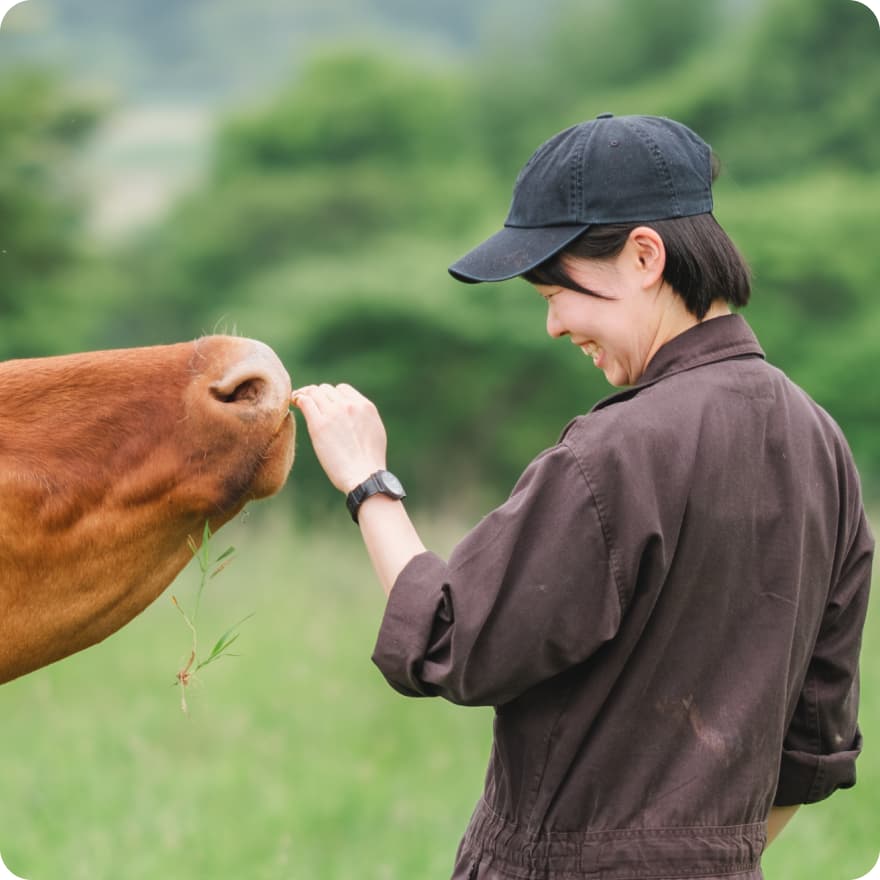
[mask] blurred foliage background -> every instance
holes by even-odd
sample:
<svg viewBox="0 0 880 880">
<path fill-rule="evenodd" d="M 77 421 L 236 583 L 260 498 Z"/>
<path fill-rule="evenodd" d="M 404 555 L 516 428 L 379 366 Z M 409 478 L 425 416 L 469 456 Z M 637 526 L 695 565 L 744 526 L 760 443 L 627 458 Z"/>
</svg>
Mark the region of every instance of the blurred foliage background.
<svg viewBox="0 0 880 880">
<path fill-rule="evenodd" d="M 665 114 L 689 123 L 713 145 L 725 168 L 716 188 L 716 214 L 754 267 L 754 299 L 745 312 L 769 356 L 833 414 L 851 441 L 873 509 L 880 498 L 880 300 L 874 290 L 880 271 L 880 27 L 867 7 L 849 0 L 459 0 L 427 4 L 391 0 L 28 0 L 8 12 L 0 33 L 0 359 L 177 341 L 220 330 L 261 338 L 278 350 L 295 383 L 350 381 L 377 402 L 390 432 L 390 464 L 408 486 L 411 506 L 444 550 L 451 530 L 505 496 L 528 460 L 555 440 L 565 423 L 611 390 L 586 359 L 545 335 L 543 303 L 522 281 L 468 288 L 449 279 L 446 266 L 503 222 L 515 174 L 539 143 L 562 128 L 602 112 Z M 488 734 L 487 717 L 401 701 L 365 662 L 381 607 L 339 500 L 317 469 L 303 430 L 289 488 L 265 510 L 293 513 L 296 528 L 263 518 L 246 573 L 231 575 L 221 617 L 261 601 L 271 606 L 226 692 L 214 678 L 210 718 L 181 731 L 163 673 L 175 612 L 160 602 L 108 643 L 2 688 L 5 762 L 0 763 L 0 848 L 41 879 L 116 876 L 125 857 L 125 876 L 442 877 L 479 785 Z M 794 824 L 792 844 L 771 850 L 768 877 L 851 878 L 874 857 L 880 766 L 866 751 L 860 787 Z M 876 648 L 865 668 L 865 734 L 880 730 Z M 222 833 L 239 808 L 260 820 L 247 837 Z M 146 668 L 162 681 L 145 693 Z"/>
<path fill-rule="evenodd" d="M 231 2 L 154 3 L 143 0 L 32 0 L 11 10 L 0 34 L 0 279 L 0 357 L 16 357 L 174 341 L 219 329 L 262 338 L 278 350 L 296 383 L 348 380 L 377 401 L 389 427 L 392 464 L 409 485 L 413 505 L 479 506 L 504 496 L 531 455 L 553 442 L 564 424 L 611 389 L 566 347 L 545 338 L 541 305 L 521 281 L 467 289 L 446 277 L 446 265 L 501 223 L 515 175 L 536 146 L 555 131 L 603 111 L 668 115 L 685 121 L 710 141 L 726 167 L 716 189 L 716 213 L 754 267 L 755 293 L 746 313 L 769 355 L 842 422 L 873 496 L 880 480 L 880 384 L 874 380 L 880 337 L 878 215 L 880 200 L 880 56 L 876 23 L 867 7 L 842 0 L 551 2 L 413 4 L 392 0 L 238 4 Z M 312 514 L 337 500 L 307 453 L 300 456 L 291 503 Z"/>
</svg>

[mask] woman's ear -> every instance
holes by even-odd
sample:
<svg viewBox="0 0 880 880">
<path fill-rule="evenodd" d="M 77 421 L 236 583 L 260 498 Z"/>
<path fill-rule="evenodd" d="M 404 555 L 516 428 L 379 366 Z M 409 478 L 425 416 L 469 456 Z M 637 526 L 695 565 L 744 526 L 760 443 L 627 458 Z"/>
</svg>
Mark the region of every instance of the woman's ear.
<svg viewBox="0 0 880 880">
<path fill-rule="evenodd" d="M 665 245 L 660 235 L 652 227 L 640 226 L 632 230 L 624 248 L 629 252 L 631 266 L 640 274 L 642 286 L 647 287 L 652 287 L 662 282 L 666 259 Z"/>
</svg>

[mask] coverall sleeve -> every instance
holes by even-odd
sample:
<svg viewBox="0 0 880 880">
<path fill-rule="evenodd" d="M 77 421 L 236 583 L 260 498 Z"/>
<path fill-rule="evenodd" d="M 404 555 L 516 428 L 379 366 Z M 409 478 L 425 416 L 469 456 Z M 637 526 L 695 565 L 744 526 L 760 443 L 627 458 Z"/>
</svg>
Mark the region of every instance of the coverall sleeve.
<svg viewBox="0 0 880 880">
<path fill-rule="evenodd" d="M 599 514 L 589 486 L 573 453 L 561 444 L 543 453 L 526 470 L 507 502 L 483 519 L 454 549 L 447 564 L 431 552 L 417 555 L 398 576 L 386 607 L 373 658 L 392 687 L 408 696 L 441 696 L 453 702 L 472 705 L 503 705 L 538 683 L 590 657 L 600 645 L 614 636 L 620 623 L 621 607 Z"/>
<path fill-rule="evenodd" d="M 855 536 L 829 600 L 796 709 L 784 741 L 778 786 L 774 801 L 775 806 L 815 803 L 826 798 L 839 788 L 851 788 L 856 782 L 855 762 L 861 750 L 862 739 L 857 722 L 859 695 L 858 660 L 863 627 L 866 616 L 874 541 L 863 513 Z"/>
</svg>

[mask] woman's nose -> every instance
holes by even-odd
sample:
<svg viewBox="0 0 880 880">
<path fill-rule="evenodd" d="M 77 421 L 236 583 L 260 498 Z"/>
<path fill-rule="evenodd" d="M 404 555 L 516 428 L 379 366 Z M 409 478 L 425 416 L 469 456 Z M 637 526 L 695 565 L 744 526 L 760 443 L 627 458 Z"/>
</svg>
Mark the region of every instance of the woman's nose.
<svg viewBox="0 0 880 880">
<path fill-rule="evenodd" d="M 562 324 L 555 315 L 552 306 L 548 308 L 546 324 L 547 333 L 553 338 L 557 338 L 565 335 L 566 331 Z"/>
</svg>

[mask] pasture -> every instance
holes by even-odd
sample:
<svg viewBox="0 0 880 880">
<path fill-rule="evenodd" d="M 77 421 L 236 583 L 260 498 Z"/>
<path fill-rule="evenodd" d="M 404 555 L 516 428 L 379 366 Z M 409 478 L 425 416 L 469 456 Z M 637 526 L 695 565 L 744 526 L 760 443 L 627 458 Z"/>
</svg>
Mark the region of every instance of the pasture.
<svg viewBox="0 0 880 880">
<path fill-rule="evenodd" d="M 295 529 L 271 504 L 231 523 L 215 537 L 217 552 L 234 543 L 237 560 L 208 586 L 202 603 L 200 634 L 208 646 L 231 624 L 253 611 L 233 649 L 242 655 L 208 666 L 188 690 L 189 715 L 182 714 L 174 676 L 188 656 L 189 634 L 169 596 L 191 602 L 199 575 L 192 563 L 165 594 L 130 625 L 96 647 L 0 688 L 0 853 L 10 869 L 28 880 L 199 880 L 203 878 L 263 880 L 424 880 L 447 877 L 457 843 L 479 793 L 490 741 L 492 710 L 468 710 L 431 700 L 406 700 L 389 689 L 369 659 L 384 601 L 356 533 L 342 509 L 332 531 Z M 765 857 L 766 880 L 851 880 L 868 872 L 880 850 L 880 615 L 874 598 L 864 652 L 862 725 L 866 742 L 857 788 L 802 811 Z M 444 554 L 466 525 L 419 522 L 429 545 Z"/>
</svg>

